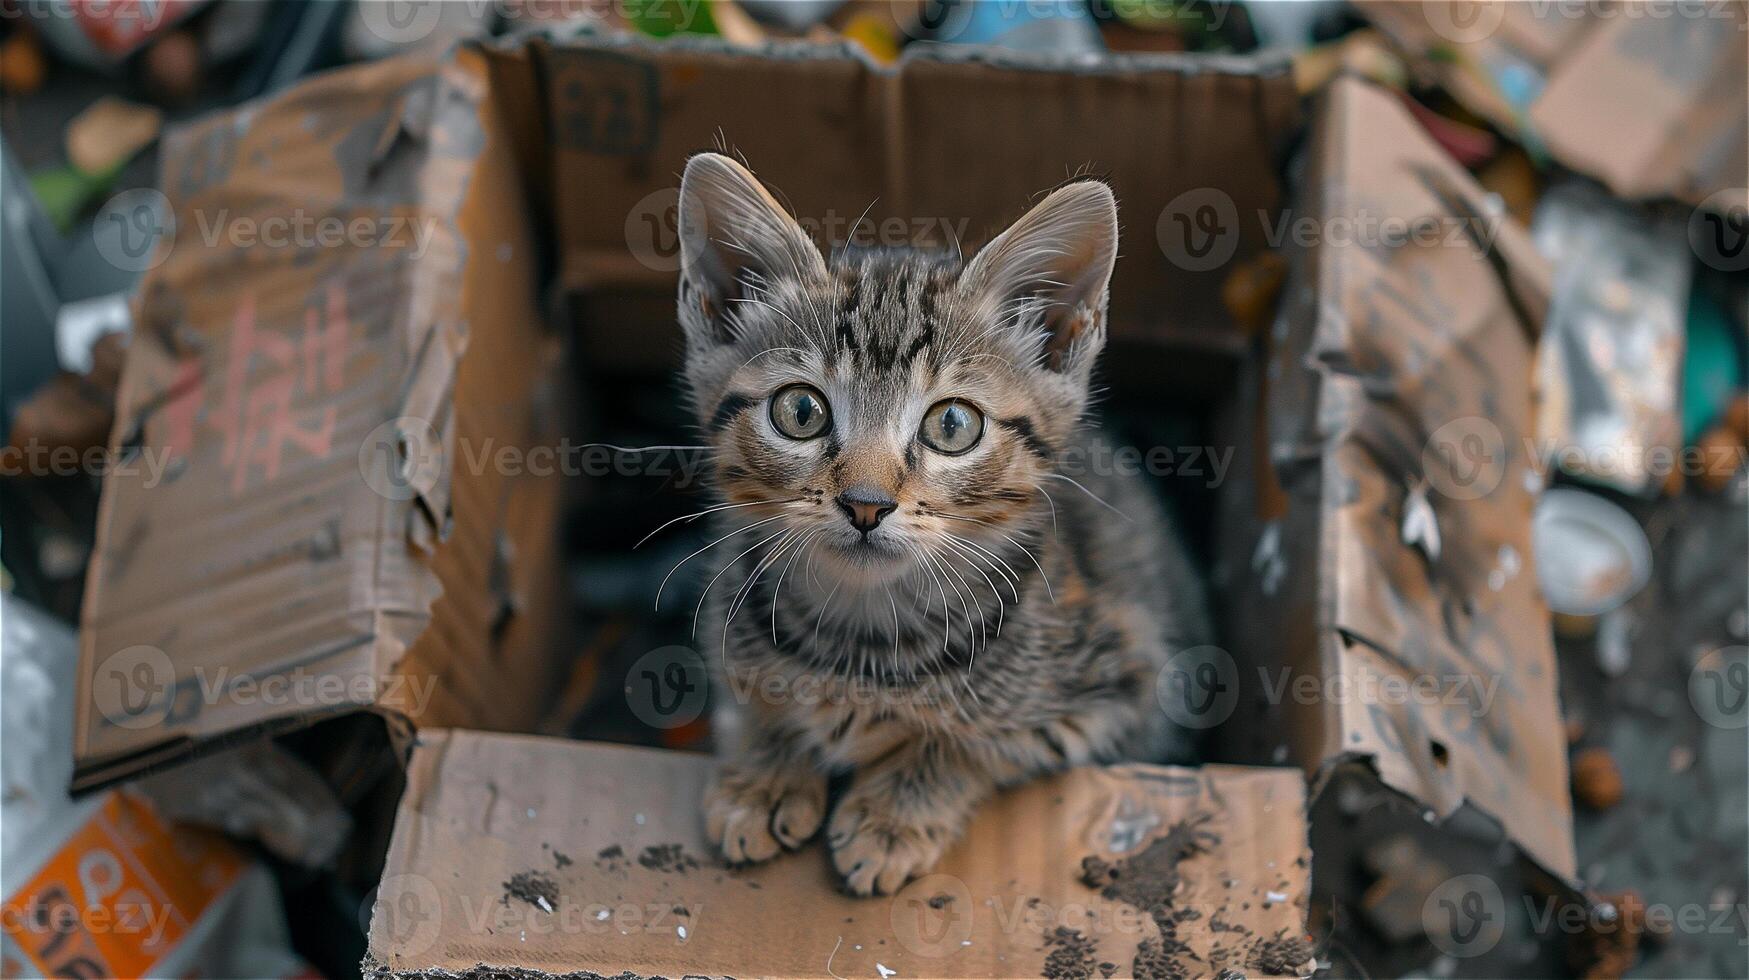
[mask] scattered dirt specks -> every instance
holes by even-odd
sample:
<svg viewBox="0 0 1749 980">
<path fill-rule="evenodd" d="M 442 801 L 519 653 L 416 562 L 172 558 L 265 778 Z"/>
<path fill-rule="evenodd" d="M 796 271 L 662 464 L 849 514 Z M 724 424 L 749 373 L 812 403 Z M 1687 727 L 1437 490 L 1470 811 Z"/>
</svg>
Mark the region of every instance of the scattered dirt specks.
<svg viewBox="0 0 1749 980">
<path fill-rule="evenodd" d="M 646 846 L 637 856 L 637 863 L 644 868 L 655 871 L 684 873 L 689 870 L 699 867 L 699 862 L 685 852 L 683 845 L 676 843 Z"/>
<path fill-rule="evenodd" d="M 1097 958 L 1097 947 L 1095 942 L 1078 931 L 1059 925 L 1054 931 L 1047 931 L 1044 935 L 1044 943 L 1049 952 L 1045 960 L 1043 976 L 1049 980 L 1089 980 L 1093 975 Z"/>
<path fill-rule="evenodd" d="M 1315 957 L 1316 951 L 1312 943 L 1304 937 L 1287 935 L 1284 931 L 1257 942 L 1252 948 L 1246 961 L 1247 968 L 1255 973 L 1282 975 L 1296 975 L 1299 968 Z"/>
</svg>

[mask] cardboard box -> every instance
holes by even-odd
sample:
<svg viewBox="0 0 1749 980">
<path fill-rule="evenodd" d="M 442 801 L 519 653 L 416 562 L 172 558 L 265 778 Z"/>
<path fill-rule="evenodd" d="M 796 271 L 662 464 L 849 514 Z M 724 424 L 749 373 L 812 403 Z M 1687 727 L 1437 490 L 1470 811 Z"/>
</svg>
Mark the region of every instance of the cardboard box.
<svg viewBox="0 0 1749 980">
<path fill-rule="evenodd" d="M 1749 70 L 1749 6 L 1739 2 L 1696 4 L 1625 4 L 1503 3 L 1486 0 L 1439 0 L 1429 3 L 1385 1 L 1360 5 L 1363 13 L 1410 52 L 1422 72 L 1445 87 L 1466 108 L 1570 168 L 1599 179 L 1619 196 L 1631 199 L 1675 198 L 1725 214 L 1749 206 L 1749 93 L 1743 81 Z"/>
<path fill-rule="evenodd" d="M 550 685 L 537 585 L 554 540 L 550 482 L 515 478 L 469 461 L 484 443 L 536 445 L 543 408 L 536 290 L 549 281 L 567 301 L 580 352 L 593 368 L 668 371 L 674 349 L 672 204 L 686 155 L 731 140 L 826 238 L 870 222 L 918 220 L 970 250 L 1039 192 L 1083 166 L 1111 179 L 1126 217 L 1112 303 L 1113 371 L 1135 368 L 1134 351 L 1154 350 L 1179 396 L 1257 411 L 1250 475 L 1221 489 L 1241 530 L 1223 541 L 1224 563 L 1250 577 L 1231 587 L 1234 659 L 1315 680 L 1496 676 L 1506 698 L 1468 730 L 1438 712 L 1265 694 L 1263 716 L 1240 712 L 1222 728 L 1222 752 L 1322 774 L 1355 758 L 1440 816 L 1471 800 L 1550 872 L 1570 878 L 1573 864 L 1547 616 L 1534 592 L 1523 459 L 1506 458 L 1499 495 L 1420 501 L 1406 546 L 1402 508 L 1426 474 L 1424 428 L 1479 415 L 1517 436 L 1529 418 L 1529 354 L 1547 274 L 1516 229 L 1490 224 L 1481 192 L 1383 94 L 1343 81 L 1325 103 L 1301 212 L 1284 212 L 1276 153 L 1299 134 L 1298 101 L 1283 61 L 1143 55 L 1087 64 L 983 54 L 923 53 L 883 71 L 843 49 L 585 38 L 461 49 L 445 61 L 392 61 L 320 77 L 275 100 L 179 134 L 168 155 L 178 246 L 148 280 L 116 439 L 185 459 L 169 484 L 119 476 L 109 481 L 86 627 L 77 755 L 85 784 L 116 778 L 214 741 L 370 707 L 420 730 L 372 936 L 384 971 L 670 969 L 880 975 L 898 926 L 825 952 L 787 940 L 822 928 L 834 903 L 817 849 L 698 892 L 749 932 L 676 953 L 667 937 L 606 945 L 587 929 L 529 943 L 477 929 L 478 913 L 554 904 L 535 871 L 586 896 L 619 880 L 614 900 L 642 908 L 674 896 L 673 879 L 637 863 L 613 880 L 574 841 L 684 846 L 703 878 L 696 795 L 704 760 L 440 729 L 522 728 Z M 980 814 L 981 828 L 945 867 L 982 896 L 1067 901 L 1089 828 L 1115 799 L 1145 800 L 1162 823 L 1218 810 L 1221 842 L 1189 888 L 1207 898 L 1202 919 L 1177 924 L 1200 963 L 1295 975 L 1302 962 L 1247 967 L 1255 940 L 1298 952 L 1300 873 L 1264 882 L 1303 856 L 1303 802 L 1286 775 L 1121 767 L 1021 789 Z M 1493 248 L 1308 247 L 1297 251 L 1266 390 L 1222 387 L 1253 341 L 1220 306 L 1220 283 L 1287 220 L 1356 217 L 1357 211 L 1485 228 Z M 298 203 L 319 215 L 435 217 L 431 255 L 403 263 L 395 250 L 324 250 L 300 257 L 183 240 L 219 209 L 268 213 Z M 191 715 L 172 694 L 223 665 L 255 677 L 307 672 L 362 681 L 368 695 L 307 710 L 209 698 Z M 292 429 L 277 457 L 227 441 L 226 417 L 189 400 L 202 388 L 221 407 L 228 374 L 285 394 Z M 319 360 L 287 377 L 271 348 L 228 371 L 255 326 L 241 312 L 272 309 L 292 351 L 321 350 L 335 317 L 324 273 L 339 277 L 353 352 L 333 380 Z M 996 972 L 1086 950 L 1054 931 L 1000 930 L 951 957 L 954 972 Z M 757 919 L 761 875 L 787 889 L 777 924 Z M 1096 945 L 1126 972 L 1146 929 Z M 106 703 L 142 673 L 172 693 Z M 1228 878 L 1265 891 L 1216 916 Z M 388 688 L 434 681 L 427 704 L 392 703 Z M 1202 357 L 1228 365 L 1177 388 Z M 333 412 L 327 454 L 307 448 Z M 946 971 L 906 953 L 914 976 Z M 1195 784 L 1182 797 L 1142 787 Z"/>
<path fill-rule="evenodd" d="M 177 130 L 163 148 L 164 235 L 136 302 L 136 330 L 123 377 L 113 443 L 131 463 L 107 474 L 82 626 L 74 788 L 101 786 L 240 736 L 286 730 L 366 708 L 406 723 L 517 729 L 532 725 L 553 685 L 558 581 L 555 536 L 559 480 L 457 461 L 457 444 L 529 446 L 544 436 L 554 340 L 540 329 L 530 223 L 478 52 L 447 61 L 399 60 L 319 77 L 283 96 Z"/>
<path fill-rule="evenodd" d="M 1537 586 L 1528 529 L 1541 477 L 1531 452 L 1533 355 L 1551 274 L 1522 229 L 1490 207 L 1484 191 L 1435 145 L 1391 94 L 1345 77 L 1328 88 L 1314 123 L 1299 216 L 1321 233 L 1288 249 L 1289 274 L 1261 368 L 1241 397 L 1252 404 L 1250 442 L 1226 503 L 1229 638 L 1241 660 L 1239 704 L 1258 708 L 1232 727 L 1254 738 L 1246 758 L 1292 758 L 1321 782 L 1344 761 L 1363 760 L 1391 787 L 1445 818 L 1467 801 L 1492 817 L 1543 870 L 1569 882 L 1575 873 L 1566 759 L 1549 616 Z M 1337 241 L 1338 228 L 1363 236 L 1371 226 L 1376 240 Z"/>
<path fill-rule="evenodd" d="M 1251 977 L 1310 975 L 1312 948 L 1302 935 L 1310 854 L 1305 841 L 1303 780 L 1295 770 L 1213 766 L 1192 770 L 1139 765 L 1073 771 L 1001 794 L 980 809 L 967 833 L 934 871 L 889 898 L 859 899 L 843 894 L 823 848 L 816 845 L 749 869 L 727 869 L 706 844 L 696 806 L 713 763 L 703 756 L 551 739 L 445 731 L 421 733 L 372 917 L 367 977 L 552 976 L 972 977 L 1149 975 L 1149 963 L 1182 969 L 1154 975 L 1213 976 L 1228 968 Z M 1147 891 L 1112 898 L 1083 882 L 1083 859 L 1091 857 L 1131 870 L 1157 858 Z"/>
</svg>

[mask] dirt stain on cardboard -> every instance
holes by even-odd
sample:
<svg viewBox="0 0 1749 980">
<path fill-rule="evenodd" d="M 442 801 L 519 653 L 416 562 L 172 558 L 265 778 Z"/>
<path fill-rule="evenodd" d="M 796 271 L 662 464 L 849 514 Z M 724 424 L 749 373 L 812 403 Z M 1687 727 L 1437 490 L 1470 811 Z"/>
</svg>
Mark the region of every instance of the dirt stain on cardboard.
<svg viewBox="0 0 1749 980">
<path fill-rule="evenodd" d="M 556 908 L 558 901 L 558 889 L 554 880 L 543 871 L 531 870 L 517 873 L 503 883 L 504 892 L 501 900 L 506 903 L 513 898 L 550 913 Z"/>
<path fill-rule="evenodd" d="M 1083 858 L 1081 880 L 1086 886 L 1099 889 L 1102 897 L 1130 905 L 1150 915 L 1160 934 L 1140 941 L 1132 966 L 1133 975 L 1139 978 L 1179 978 L 1191 975 L 1181 958 L 1192 951 L 1178 936 L 1179 923 L 1200 917 L 1198 910 L 1173 908 L 1172 899 L 1184 880 L 1178 866 L 1185 860 L 1220 845 L 1220 838 L 1202 828 L 1209 818 L 1206 814 L 1177 824 L 1134 855 L 1113 862 L 1093 854 Z"/>
</svg>

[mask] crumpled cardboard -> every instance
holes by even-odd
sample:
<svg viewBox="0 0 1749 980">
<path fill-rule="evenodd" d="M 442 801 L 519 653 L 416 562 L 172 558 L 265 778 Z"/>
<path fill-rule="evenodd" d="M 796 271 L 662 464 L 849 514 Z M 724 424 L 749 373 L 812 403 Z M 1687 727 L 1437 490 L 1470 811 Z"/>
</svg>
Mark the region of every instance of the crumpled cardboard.
<svg viewBox="0 0 1749 980">
<path fill-rule="evenodd" d="M 821 841 L 752 868 L 727 869 L 704 841 L 699 801 L 713 762 L 704 756 L 581 742 L 456 731 L 420 733 L 372 919 L 367 977 L 531 976 L 747 976 L 875 978 L 1135 975 L 1138 946 L 1161 941 L 1160 918 L 1170 934 L 1163 957 L 1187 976 L 1215 976 L 1227 968 L 1251 977 L 1309 975 L 1313 950 L 1302 934 L 1309 870 L 1302 777 L 1296 770 L 1216 766 L 1195 770 L 1138 765 L 1076 770 L 1000 794 L 981 808 L 965 836 L 933 871 L 891 897 L 857 898 L 842 894 Z M 1169 838 L 1190 842 L 1160 883 L 1170 894 L 1157 916 L 1082 882 L 1084 857 L 1122 863 Z"/>
<path fill-rule="evenodd" d="M 1419 67 L 1469 109 L 1572 169 L 1599 179 L 1620 197 L 1637 200 L 1672 197 L 1722 213 L 1749 207 L 1749 11 L 1744 3 L 1642 4 L 1513 3 L 1496 0 L 1434 0 L 1428 3 L 1387 1 L 1359 5 L 1360 11 L 1399 42 L 1418 62 Z"/>
<path fill-rule="evenodd" d="M 74 788 L 100 786 L 245 734 L 281 731 L 347 712 L 373 708 L 396 721 L 512 729 L 532 724 L 553 685 L 557 481 L 458 459 L 458 446 L 527 445 L 541 437 L 540 387 L 553 353 L 537 316 L 533 246 L 499 117 L 489 109 L 482 57 L 465 52 L 446 62 L 407 58 L 315 78 L 282 97 L 202 120 L 169 136 L 162 159 L 165 234 L 139 292 L 111 446 L 131 463 L 107 473 L 83 616 Z"/>
<path fill-rule="evenodd" d="M 1252 404 L 1249 450 L 1228 497 L 1222 549 L 1230 557 L 1227 618 L 1237 653 L 1265 658 L 1236 668 L 1250 710 L 1227 728 L 1252 737 L 1241 757 L 1293 758 L 1321 781 L 1344 761 L 1364 760 L 1384 782 L 1443 819 L 1466 801 L 1501 823 L 1509 837 L 1545 871 L 1569 882 L 1575 873 L 1566 759 L 1548 611 L 1536 586 L 1529 524 L 1540 481 L 1534 456 L 1532 378 L 1536 335 L 1547 308 L 1550 272 L 1522 229 L 1491 208 L 1484 191 L 1438 148 L 1389 92 L 1343 77 L 1326 92 L 1314 123 L 1299 215 L 1332 237 L 1343 228 L 1426 229 L 1421 236 L 1342 243 L 1320 238 L 1288 251 L 1290 270 L 1261 373 L 1241 396 Z"/>
</svg>

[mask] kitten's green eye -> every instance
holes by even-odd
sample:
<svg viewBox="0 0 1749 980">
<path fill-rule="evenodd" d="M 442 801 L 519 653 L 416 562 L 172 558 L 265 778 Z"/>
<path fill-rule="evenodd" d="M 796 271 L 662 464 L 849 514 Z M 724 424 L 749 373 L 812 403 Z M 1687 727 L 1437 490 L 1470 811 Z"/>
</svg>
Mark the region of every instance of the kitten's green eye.
<svg viewBox="0 0 1749 980">
<path fill-rule="evenodd" d="M 811 439 L 822 434 L 829 425 L 830 417 L 825 398 L 818 390 L 806 385 L 792 385 L 781 390 L 772 398 L 770 408 L 771 421 L 778 431 L 789 438 L 799 440 Z"/>
<path fill-rule="evenodd" d="M 955 399 L 947 399 L 932 406 L 923 419 L 918 436 L 929 447 L 939 452 L 950 455 L 962 454 L 975 446 L 981 437 L 984 426 L 984 416 L 972 405 Z"/>
</svg>

